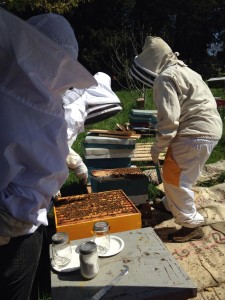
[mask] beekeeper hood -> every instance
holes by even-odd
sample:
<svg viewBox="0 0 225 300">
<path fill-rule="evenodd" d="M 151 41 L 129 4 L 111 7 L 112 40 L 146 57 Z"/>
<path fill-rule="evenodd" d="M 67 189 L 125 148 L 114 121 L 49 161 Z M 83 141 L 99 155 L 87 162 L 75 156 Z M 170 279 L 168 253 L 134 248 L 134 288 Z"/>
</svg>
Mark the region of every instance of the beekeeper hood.
<svg viewBox="0 0 225 300">
<path fill-rule="evenodd" d="M 81 89 L 92 86 L 97 84 L 93 77 L 77 60 L 78 54 L 78 44 L 73 30 L 71 26 L 67 20 L 62 16 L 57 14 L 51 13 L 46 13 L 40 15 L 34 16 L 27 20 L 27 24 L 28 23 L 33 26 L 59 46 L 73 59 L 76 65 L 74 69 L 74 77 L 73 79 L 74 83 L 70 85 L 75 87 Z M 67 69 L 65 67 L 62 71 L 66 73 Z"/>
<path fill-rule="evenodd" d="M 96 84 L 96 79 L 76 60 L 76 40 L 74 35 L 69 28 L 70 26 L 64 17 L 54 14 L 48 14 L 40 15 L 38 18 L 43 21 L 42 29 L 45 25 L 49 27 L 48 30 L 56 38 L 55 42 L 36 28 L 30 24 L 11 14 L 3 9 L 0 9 L 0 24 L 1 30 L 0 39 L 1 43 L 0 56 L 1 65 L 0 72 L 0 83 L 23 101 L 37 109 L 49 110 L 56 115 L 60 113 L 60 102 L 62 93 L 72 86 L 82 89 L 89 87 Z M 48 18 L 49 22 L 45 23 Z M 20 83 L 17 82 L 19 77 Z M 32 93 L 32 102 L 31 98 Z"/>
<path fill-rule="evenodd" d="M 111 86 L 111 80 L 110 76 L 102 72 L 97 72 L 94 76 L 98 84 L 97 86 L 93 86 L 84 90 L 80 90 L 75 88 L 68 90 L 63 96 L 63 105 L 65 112 L 65 117 L 67 124 L 67 133 L 68 143 L 70 147 L 75 140 L 77 136 L 77 134 L 84 131 L 84 126 L 86 125 L 95 124 L 99 122 L 109 118 L 115 115 L 122 110 L 121 104 L 119 99 L 116 94 L 112 91 Z"/>
<path fill-rule="evenodd" d="M 28 23 L 34 26 L 43 33 L 59 45 L 63 47 L 71 56 L 77 60 L 78 54 L 78 45 L 74 32 L 72 28 L 66 19 L 60 15 L 55 14 L 51 13 L 47 13 L 45 14 L 39 15 L 32 17 L 26 21 L 28 22 Z"/>
<path fill-rule="evenodd" d="M 176 51 L 174 54 L 168 44 L 159 37 L 147 36 L 144 45 L 142 49 L 143 50 L 141 54 L 135 57 L 133 64 L 130 71 L 131 75 L 146 85 L 152 87 L 155 79 L 164 69 L 171 65 L 177 64 L 186 65 L 182 61 L 178 60 L 177 56 L 179 55 Z"/>
</svg>

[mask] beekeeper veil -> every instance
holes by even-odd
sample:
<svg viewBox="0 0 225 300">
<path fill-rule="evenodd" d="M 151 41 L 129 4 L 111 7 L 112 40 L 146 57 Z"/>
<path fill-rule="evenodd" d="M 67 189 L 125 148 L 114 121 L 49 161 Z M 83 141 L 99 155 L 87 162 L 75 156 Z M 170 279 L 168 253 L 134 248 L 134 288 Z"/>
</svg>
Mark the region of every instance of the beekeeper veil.
<svg viewBox="0 0 225 300">
<path fill-rule="evenodd" d="M 28 22 L 28 23 L 34 26 L 40 31 L 46 35 L 55 42 L 59 45 L 63 47 L 70 55 L 76 59 L 77 59 L 78 55 L 78 45 L 74 32 L 72 28 L 68 22 L 63 16 L 52 13 L 45 13 L 47 14 L 43 14 L 32 17 L 26 21 Z"/>
<path fill-rule="evenodd" d="M 44 14 L 30 19 L 30 21 L 26 22 L 4 10 L 0 8 L 0 25 L 1 29 L 0 38 L 1 43 L 0 56 L 1 65 L 0 72 L 1 85 L 6 87 L 5 90 L 9 90 L 18 97 L 25 103 L 35 108 L 50 111 L 56 115 L 60 114 L 62 110 L 61 102 L 61 97 L 62 93 L 72 86 L 82 89 L 95 85 L 96 81 L 93 77 L 77 60 L 77 44 L 74 33 L 66 19 L 60 15 L 50 14 Z M 54 41 L 31 24 L 34 20 L 39 20 L 39 28 L 43 28 L 47 26 L 48 32 L 54 36 Z M 52 26 L 54 22 L 56 27 Z"/>
<path fill-rule="evenodd" d="M 63 95 L 63 104 L 66 122 L 67 122 L 67 135 L 68 145 L 71 146 L 76 139 L 78 133 L 84 131 L 84 126 L 88 124 L 93 124 L 110 117 L 121 111 L 120 101 L 116 95 L 111 89 L 111 79 L 106 73 L 98 72 L 94 77 L 98 85 L 93 85 L 83 89 L 75 85 L 71 86 Z M 48 13 L 32 17 L 26 22 L 36 27 L 36 28 L 65 49 L 73 58 L 77 59 L 79 50 L 77 41 L 73 30 L 65 18 L 59 15 L 49 13 Z"/>
<path fill-rule="evenodd" d="M 150 87 L 152 87 L 155 79 L 162 71 L 170 65 L 176 64 L 185 65 L 182 61 L 178 60 L 177 56 L 179 55 L 176 51 L 174 54 L 168 44 L 159 37 L 147 36 L 144 45 L 142 49 L 142 53 L 135 57 L 133 64 L 130 70 L 131 75 L 144 84 Z"/>
<path fill-rule="evenodd" d="M 84 131 L 84 126 L 97 123 L 113 116 L 120 112 L 122 109 L 120 101 L 116 94 L 112 91 L 111 86 L 111 80 L 110 76 L 102 72 L 97 72 L 94 76 L 98 84 L 97 86 L 93 86 L 84 90 L 80 90 L 75 88 L 68 90 L 63 96 L 63 105 L 65 112 L 65 117 L 67 124 L 67 134 L 68 142 L 69 146 L 71 146 L 79 133 Z"/>
</svg>

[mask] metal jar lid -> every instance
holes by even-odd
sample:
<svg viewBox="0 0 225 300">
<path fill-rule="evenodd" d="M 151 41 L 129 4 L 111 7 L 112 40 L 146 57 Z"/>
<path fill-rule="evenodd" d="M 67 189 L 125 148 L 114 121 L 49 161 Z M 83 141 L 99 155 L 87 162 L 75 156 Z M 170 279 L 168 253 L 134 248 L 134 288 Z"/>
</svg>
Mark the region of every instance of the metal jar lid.
<svg viewBox="0 0 225 300">
<path fill-rule="evenodd" d="M 69 238 L 67 233 L 63 232 L 59 232 L 55 234 L 52 237 L 52 243 L 56 245 L 63 245 L 68 243 Z"/>
<path fill-rule="evenodd" d="M 97 251 L 97 247 L 96 243 L 91 241 L 87 241 L 87 242 L 82 243 L 79 248 L 80 254 L 81 254 L 85 255 L 93 253 Z"/>
<path fill-rule="evenodd" d="M 94 230 L 96 232 L 105 232 L 109 230 L 109 226 L 107 222 L 103 221 L 99 221 L 101 222 L 96 222 L 94 225 L 93 231 Z"/>
</svg>

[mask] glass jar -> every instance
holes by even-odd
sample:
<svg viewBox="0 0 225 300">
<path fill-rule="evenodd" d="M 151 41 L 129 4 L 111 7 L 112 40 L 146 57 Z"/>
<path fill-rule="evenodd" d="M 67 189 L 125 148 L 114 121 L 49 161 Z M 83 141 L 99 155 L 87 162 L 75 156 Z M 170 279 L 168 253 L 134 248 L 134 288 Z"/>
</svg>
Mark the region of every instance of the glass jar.
<svg viewBox="0 0 225 300">
<path fill-rule="evenodd" d="M 64 232 L 58 232 L 52 236 L 52 258 L 53 262 L 56 267 L 60 268 L 64 267 L 69 264 L 72 258 L 72 251 L 71 246 L 69 240 L 68 234 Z"/>
<path fill-rule="evenodd" d="M 98 260 L 97 245 L 94 243 L 96 242 L 88 241 L 83 243 L 82 243 L 79 248 L 80 266 L 80 271 L 82 276 L 87 279 L 91 279 L 95 277 L 98 273 L 99 269 Z"/>
<path fill-rule="evenodd" d="M 99 255 L 104 255 L 109 251 L 110 247 L 110 242 L 109 227 L 108 223 L 104 221 L 99 221 L 94 224 L 93 230 L 94 234 L 93 239 L 97 246 L 97 250 Z"/>
</svg>

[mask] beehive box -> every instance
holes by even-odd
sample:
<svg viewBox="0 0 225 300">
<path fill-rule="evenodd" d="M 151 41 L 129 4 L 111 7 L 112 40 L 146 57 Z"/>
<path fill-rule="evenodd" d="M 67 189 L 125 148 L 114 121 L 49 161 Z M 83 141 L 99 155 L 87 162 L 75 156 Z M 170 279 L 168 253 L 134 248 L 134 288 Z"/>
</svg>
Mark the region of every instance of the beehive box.
<svg viewBox="0 0 225 300">
<path fill-rule="evenodd" d="M 95 222 L 100 221 L 108 221 L 110 228 L 110 233 L 132 230 L 141 228 L 141 213 L 122 190 L 113 190 L 110 191 L 79 195 L 59 198 L 54 208 L 56 227 L 57 232 L 63 231 L 68 233 L 71 240 L 91 237 L 93 233 L 92 229 Z"/>
<path fill-rule="evenodd" d="M 93 192 L 99 192 L 120 189 L 124 190 L 123 191 L 135 205 L 140 205 L 140 204 L 148 202 L 148 192 L 149 178 L 139 169 L 141 168 L 117 168 L 113 169 L 93 170 L 91 173 L 91 187 Z"/>
<path fill-rule="evenodd" d="M 87 134 L 83 144 L 84 146 L 84 148 L 98 148 L 117 149 L 133 149 L 135 148 L 136 140 L 127 138 L 120 138 L 106 137 L 98 136 L 91 134 Z"/>
</svg>

